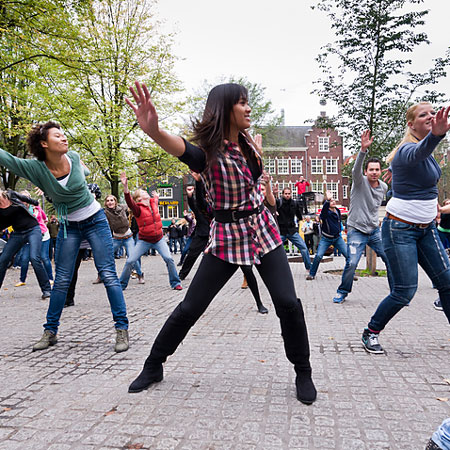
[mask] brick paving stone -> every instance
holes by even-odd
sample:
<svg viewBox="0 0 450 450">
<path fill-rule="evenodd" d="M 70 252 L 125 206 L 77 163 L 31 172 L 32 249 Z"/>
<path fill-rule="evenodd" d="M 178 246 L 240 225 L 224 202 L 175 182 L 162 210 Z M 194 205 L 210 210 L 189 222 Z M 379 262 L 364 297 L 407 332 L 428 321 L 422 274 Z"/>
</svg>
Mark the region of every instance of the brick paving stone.
<svg viewBox="0 0 450 450">
<path fill-rule="evenodd" d="M 377 449 L 403 450 L 424 448 L 433 431 L 450 413 L 450 401 L 438 401 L 450 397 L 450 367 L 448 363 L 450 351 L 449 326 L 443 314 L 433 309 L 432 303 L 436 295 L 425 275 L 419 270 L 419 288 L 414 300 L 395 317 L 381 335 L 379 340 L 386 350 L 386 355 L 369 355 L 361 348 L 361 333 L 379 303 L 388 291 L 386 278 L 359 278 L 345 304 L 335 305 L 332 300 L 340 278 L 325 271 L 343 267 L 342 257 L 321 265 L 315 281 L 306 282 L 304 266 L 291 262 L 298 295 L 302 299 L 309 332 L 313 373 L 319 397 L 313 405 L 307 407 L 296 400 L 293 369 L 285 358 L 278 320 L 266 290 L 257 273 L 262 299 L 270 313 L 264 316 L 257 313 L 250 291 L 242 290 L 240 273 L 233 276 L 189 334 L 177 351 L 166 363 L 164 381 L 141 393 L 132 395 L 127 392 L 128 385 L 138 374 L 156 335 L 173 308 L 182 300 L 185 293 L 169 290 L 165 265 L 160 257 L 143 257 L 144 272 L 152 274 L 152 284 L 140 285 L 133 279 L 124 293 L 130 320 L 130 348 L 128 352 L 114 354 L 114 328 L 104 286 L 90 284 L 96 275 L 92 261 L 82 262 L 74 306 L 63 311 L 57 345 L 41 352 L 31 352 L 31 347 L 40 337 L 48 303 L 34 294 L 39 291 L 34 275 L 30 274 L 26 288 L 14 288 L 18 271 L 9 270 L 0 293 L 0 304 L 4 317 L 4 325 L 0 330 L 0 449 L 121 450 L 138 443 L 145 449 L 305 449 Z M 119 273 L 125 262 L 117 259 Z M 191 278 L 182 283 L 186 289 Z"/>
</svg>

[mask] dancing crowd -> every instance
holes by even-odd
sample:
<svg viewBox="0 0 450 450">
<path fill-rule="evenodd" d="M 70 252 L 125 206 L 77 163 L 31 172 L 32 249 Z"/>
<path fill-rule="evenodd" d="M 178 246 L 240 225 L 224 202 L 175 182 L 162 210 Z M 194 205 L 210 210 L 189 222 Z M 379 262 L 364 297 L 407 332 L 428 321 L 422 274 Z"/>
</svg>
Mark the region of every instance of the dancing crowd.
<svg viewBox="0 0 450 450">
<path fill-rule="evenodd" d="M 20 159 L 0 149 L 0 165 L 35 185 L 52 204 L 56 213 L 48 219 L 39 203 L 26 191 L 17 192 L 9 190 L 0 192 L 0 228 L 11 230 L 0 258 L 0 286 L 15 256 L 22 268 L 18 287 L 25 284 L 30 261 L 44 298 L 49 300 L 43 335 L 33 346 L 33 352 L 56 344 L 63 307 L 73 305 L 78 268 L 90 248 L 98 275 L 96 282 L 104 284 L 116 331 L 115 352 L 123 352 L 129 348 L 128 319 L 124 293 L 133 274 L 144 285 L 141 257 L 156 250 L 165 262 L 170 288 L 179 291 L 199 256 L 203 256 L 182 300 L 169 316 L 156 337 L 141 372 L 128 388 L 130 393 L 140 392 L 163 379 L 163 363 L 173 353 L 225 284 L 240 267 L 244 276 L 244 287 L 250 287 L 259 313 L 266 314 L 252 268 L 256 268 L 271 297 L 280 325 L 286 356 L 295 370 L 297 399 L 306 404 L 312 404 L 318 395 L 313 381 L 307 327 L 301 300 L 297 294 L 284 245 L 288 240 L 299 249 L 307 273 L 306 280 L 315 282 L 321 260 L 332 245 L 345 259 L 341 281 L 332 302 L 343 305 L 351 291 L 356 269 L 367 246 L 371 247 L 386 265 L 389 293 L 379 304 L 362 333 L 362 343 L 367 352 L 378 354 L 385 352 L 379 341 L 380 333 L 397 313 L 412 300 L 417 289 L 418 265 L 422 267 L 439 293 L 434 307 L 442 310 L 450 322 L 450 263 L 445 249 L 450 246 L 450 199 L 439 207 L 437 183 L 442 172 L 432 153 L 450 128 L 447 107 L 436 112 L 429 103 L 418 103 L 407 110 L 405 136 L 388 157 L 389 168 L 382 177 L 382 161 L 367 155 L 374 138 L 368 129 L 361 134 L 361 147 L 352 170 L 352 185 L 345 243 L 341 213 L 331 192 L 326 192 L 320 214 L 312 218 L 308 213 L 304 194 L 309 184 L 303 177 L 296 183 L 298 199 L 293 199 L 291 189 L 285 187 L 279 195 L 262 165 L 262 137 L 249 135 L 251 109 L 246 88 L 232 82 L 217 86 L 209 93 L 202 117 L 194 122 L 190 141 L 162 130 L 146 85 L 137 83 L 130 90 L 133 98 L 126 100 L 143 132 L 164 150 L 188 166 L 196 183 L 186 188 L 189 209 L 179 221 L 173 220 L 165 236 L 158 206 L 158 193 L 140 189 L 130 192 L 126 172 L 120 174 L 125 204 L 121 204 L 114 195 L 106 195 L 102 208 L 99 190 L 86 182 L 89 171 L 75 151 L 69 151 L 67 139 L 59 124 L 52 121 L 35 125 L 28 134 L 27 145 L 34 159 Z M 392 195 L 380 227 L 379 210 L 388 190 L 390 182 Z M 127 256 L 121 275 L 117 274 L 115 257 L 124 249 Z M 178 251 L 181 255 L 179 274 L 173 257 Z"/>
</svg>

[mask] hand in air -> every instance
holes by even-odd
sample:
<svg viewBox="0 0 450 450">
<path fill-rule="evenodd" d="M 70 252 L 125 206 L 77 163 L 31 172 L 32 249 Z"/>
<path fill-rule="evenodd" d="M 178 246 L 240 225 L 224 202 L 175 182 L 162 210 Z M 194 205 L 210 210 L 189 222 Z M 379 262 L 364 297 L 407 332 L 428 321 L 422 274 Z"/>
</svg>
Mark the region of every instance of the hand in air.
<svg viewBox="0 0 450 450">
<path fill-rule="evenodd" d="M 373 142 L 374 138 L 375 137 L 371 137 L 371 132 L 370 130 L 366 130 L 362 133 L 361 138 L 361 150 L 364 152 L 368 151 L 367 150 Z"/>
<path fill-rule="evenodd" d="M 136 106 L 132 101 L 127 98 L 125 100 L 126 102 L 134 112 L 138 122 L 142 130 L 151 137 L 155 135 L 159 130 L 158 117 L 156 110 L 151 100 L 151 97 L 147 87 L 144 83 L 140 83 L 136 81 L 135 84 L 135 88 L 130 87 L 130 91 L 136 104 Z"/>
<path fill-rule="evenodd" d="M 448 116 L 450 111 L 450 107 L 446 107 L 448 108 L 443 108 L 437 112 L 437 114 L 433 117 L 432 122 L 432 134 L 436 136 L 440 136 L 445 135 L 450 128 L 450 124 L 448 122 Z"/>
</svg>

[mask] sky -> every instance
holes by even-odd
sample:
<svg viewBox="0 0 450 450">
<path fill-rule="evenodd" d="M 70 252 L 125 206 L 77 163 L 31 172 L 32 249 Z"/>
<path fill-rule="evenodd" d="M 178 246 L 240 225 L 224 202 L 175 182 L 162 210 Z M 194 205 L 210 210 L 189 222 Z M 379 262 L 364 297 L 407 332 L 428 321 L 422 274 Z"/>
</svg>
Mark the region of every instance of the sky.
<svg viewBox="0 0 450 450">
<path fill-rule="evenodd" d="M 315 118 L 324 110 L 330 116 L 337 112 L 333 104 L 321 106 L 319 97 L 310 93 L 314 88 L 314 81 L 320 77 L 318 63 L 314 60 L 320 51 L 320 47 L 334 40 L 328 17 L 322 12 L 309 8 L 317 2 L 309 0 L 228 0 L 219 2 L 208 0 L 159 0 L 157 17 L 164 21 L 163 31 L 177 33 L 173 53 L 182 59 L 176 64 L 176 73 L 189 94 L 198 89 L 206 79 L 210 83 L 220 82 L 221 78 L 242 77 L 265 88 L 266 99 L 271 101 L 277 113 L 284 109 L 286 126 L 304 125 L 307 120 Z M 413 70 L 420 71 L 430 69 L 433 59 L 442 56 L 450 45 L 450 37 L 448 30 L 450 7 L 450 0 L 425 0 L 419 9 L 430 9 L 424 28 L 432 45 L 420 47 L 412 56 L 414 63 Z M 450 95 L 450 76 L 437 87 Z"/>
</svg>

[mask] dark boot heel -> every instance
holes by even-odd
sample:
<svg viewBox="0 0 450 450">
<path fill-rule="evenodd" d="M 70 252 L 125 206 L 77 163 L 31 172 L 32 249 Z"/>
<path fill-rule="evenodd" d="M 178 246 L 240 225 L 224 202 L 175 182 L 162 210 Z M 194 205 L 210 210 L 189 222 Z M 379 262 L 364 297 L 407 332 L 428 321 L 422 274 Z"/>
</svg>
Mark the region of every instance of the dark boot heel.
<svg viewBox="0 0 450 450">
<path fill-rule="evenodd" d="M 143 370 L 141 372 L 137 378 L 130 384 L 128 391 L 130 393 L 137 393 L 147 389 L 152 384 L 163 380 L 163 369 L 162 364 L 156 369 L 144 366 Z"/>
<path fill-rule="evenodd" d="M 297 374 L 295 384 L 296 382 L 297 399 L 301 402 L 308 405 L 312 404 L 316 400 L 317 396 L 317 391 L 312 380 L 310 372 L 299 372 Z"/>
</svg>

